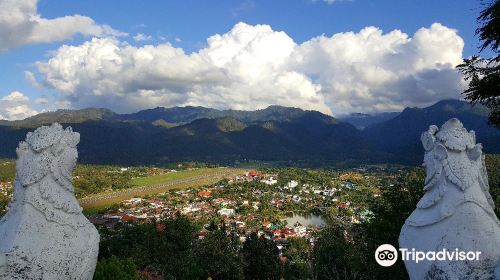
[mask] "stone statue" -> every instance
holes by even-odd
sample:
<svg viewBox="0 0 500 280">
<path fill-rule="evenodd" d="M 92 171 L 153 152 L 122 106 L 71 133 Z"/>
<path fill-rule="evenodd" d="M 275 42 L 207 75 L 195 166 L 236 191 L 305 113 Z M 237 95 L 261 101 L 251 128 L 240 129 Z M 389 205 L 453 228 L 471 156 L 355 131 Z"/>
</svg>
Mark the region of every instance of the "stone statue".
<svg viewBox="0 0 500 280">
<path fill-rule="evenodd" d="M 54 124 L 50 126 L 43 126 L 27 134 L 26 141 L 20 142 L 17 152 L 16 173 L 13 198 L 9 206 L 9 211 L 0 221 L 0 279 L 30 279 L 65 280 L 69 279 L 92 280 L 95 268 L 98 254 L 99 235 L 95 227 L 86 219 L 75 197 L 72 183 L 72 172 L 78 156 L 76 147 L 81 137 L 69 127 L 64 130 L 60 124 Z"/>
<path fill-rule="evenodd" d="M 430 279 L 500 279 L 499 269 L 500 263 L 500 223 L 494 212 L 494 204 L 489 192 L 488 181 L 481 144 L 476 144 L 476 137 L 474 131 L 468 132 L 458 119 L 452 118 L 439 128 L 433 125 L 420 137 L 425 150 L 424 165 L 426 169 L 425 194 L 418 203 L 416 208 L 406 221 L 400 233 L 399 242 L 400 248 L 426 252 L 433 251 L 438 252 L 444 249 L 450 252 L 461 251 L 480 252 L 478 260 L 447 260 L 421 261 L 417 263 L 411 260 L 405 260 L 405 265 L 411 280 Z"/>
</svg>

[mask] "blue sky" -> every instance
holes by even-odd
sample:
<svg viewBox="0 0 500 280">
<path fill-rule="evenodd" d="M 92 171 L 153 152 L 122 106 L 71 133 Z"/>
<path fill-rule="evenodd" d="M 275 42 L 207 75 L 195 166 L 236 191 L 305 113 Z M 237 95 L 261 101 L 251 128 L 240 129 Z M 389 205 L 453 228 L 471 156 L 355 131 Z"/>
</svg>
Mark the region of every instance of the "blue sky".
<svg viewBox="0 0 500 280">
<path fill-rule="evenodd" d="M 348 0 L 344 1 L 301 0 L 275 1 L 151 1 L 111 0 L 103 1 L 29 0 L 36 9 L 34 13 L 47 20 L 68 16 L 81 15 L 95 21 L 86 27 L 63 31 L 69 33 L 61 39 L 54 33 L 61 32 L 57 27 L 44 28 L 42 32 L 52 32 L 53 40 L 28 39 L 18 38 L 0 53 L 0 98 L 18 91 L 30 100 L 19 102 L 0 104 L 0 115 L 4 118 L 19 118 L 37 112 L 65 107 L 74 108 L 103 105 L 119 111 L 133 111 L 153 106 L 202 105 L 223 108 L 255 109 L 276 103 L 283 105 L 316 109 L 333 115 L 357 111 L 397 110 L 405 106 L 418 106 L 428 104 L 442 97 L 459 97 L 458 89 L 462 86 L 450 72 L 439 65 L 456 62 L 456 56 L 467 57 L 477 53 L 478 40 L 474 35 L 476 24 L 475 19 L 482 7 L 479 1 L 468 0 L 448 1 L 413 0 L 403 1 Z M 204 49 L 213 50 L 206 39 L 217 34 L 229 34 L 239 21 L 247 24 L 243 28 L 253 34 L 253 39 L 238 47 L 239 52 L 254 45 L 266 30 L 255 31 L 258 25 L 269 26 L 273 34 L 283 31 L 298 47 L 320 36 L 332 39 L 331 45 L 318 43 L 314 52 L 307 55 L 306 60 L 329 47 L 344 43 L 349 50 L 351 40 L 333 40 L 333 35 L 348 32 L 360 35 L 361 30 L 370 26 L 378 28 L 383 36 L 398 29 L 410 39 L 422 28 L 431 29 L 432 23 L 438 23 L 448 30 L 456 30 L 455 37 L 463 39 L 461 54 L 444 57 L 435 56 L 441 43 L 446 48 L 447 42 L 437 42 L 433 39 L 411 47 L 409 42 L 402 43 L 401 59 L 409 59 L 415 65 L 416 58 L 411 55 L 423 48 L 430 49 L 414 55 L 425 57 L 425 66 L 416 66 L 412 73 L 401 74 L 403 68 L 387 64 L 388 54 L 381 54 L 381 59 L 371 63 L 375 69 L 382 69 L 400 78 L 388 78 L 386 86 L 378 88 L 369 83 L 353 86 L 354 90 L 346 90 L 344 83 L 349 80 L 356 80 L 360 70 L 355 70 L 350 77 L 342 77 L 343 71 L 351 71 L 353 58 L 338 61 L 336 53 L 318 60 L 331 59 L 330 65 L 309 64 L 297 66 L 296 57 L 304 55 L 305 50 L 291 51 L 289 57 L 263 72 L 283 74 L 272 80 L 255 80 L 254 73 L 241 72 L 239 76 L 209 78 L 201 84 L 167 74 L 162 69 L 151 72 L 158 80 L 153 86 L 146 81 L 124 80 L 123 84 L 133 83 L 129 88 L 119 88 L 120 94 L 108 86 L 113 73 L 103 72 L 103 77 L 109 77 L 109 81 L 88 79 L 88 72 L 80 72 L 89 65 L 81 63 L 70 67 L 76 74 L 70 78 L 80 79 L 79 85 L 69 89 L 60 85 L 69 77 L 60 77 L 69 69 L 51 65 L 51 70 L 44 71 L 40 68 L 52 58 L 69 58 L 58 56 L 62 45 L 82 46 L 94 38 L 112 38 L 114 46 L 124 51 L 126 45 L 138 48 L 145 45 L 158 47 L 168 42 L 172 48 L 182 49 L 185 55 L 196 54 Z M 419 92 L 428 92 L 428 96 L 409 98 L 409 94 L 398 96 L 382 96 L 380 92 L 404 90 L 413 85 L 421 87 Z M 442 82 L 455 81 L 457 85 L 447 88 L 435 81 L 420 81 L 436 71 L 443 75 Z M 234 65 L 221 64 L 211 60 L 208 71 L 238 72 Z M 280 94 L 274 94 L 273 86 L 281 81 L 296 85 L 302 91 L 294 92 L 289 88 L 279 89 Z M 28 113 L 8 114 L 5 107 L 21 106 L 31 109 Z M 254 64 L 249 57 L 241 59 L 238 65 L 244 69 Z M 37 79 L 37 83 L 29 82 L 24 71 L 30 71 Z M 181 59 L 180 69 L 199 60 Z M 0 0 L 9 9 L 16 5 L 10 0 Z M 94 31 L 104 25 L 117 32 Z M 11 39 L 2 37 L 16 29 L 0 32 L 0 41 Z M 170 59 L 162 56 L 159 50 L 154 50 L 155 59 Z M 267 67 L 269 58 L 255 57 Z M 441 30 L 436 28 L 431 30 L 439 40 Z M 242 82 L 237 86 L 220 89 L 236 81 Z M 451 50 L 442 49 L 443 53 L 461 52 L 457 48 Z M 251 49 L 250 55 L 262 55 L 261 51 Z M 146 40 L 140 41 L 134 39 L 139 33 Z M 268 91 L 263 97 L 252 93 Z M 151 102 L 138 102 L 145 98 L 151 98 Z M 253 86 L 268 83 L 266 88 Z M 244 92 L 244 96 L 239 96 L 233 91 Z M 357 42 L 367 49 L 371 45 Z M 104 85 L 92 87 L 93 82 Z M 349 105 L 350 94 L 355 97 Z M 129 56 L 125 51 L 118 56 Z M 33 102 L 40 97 L 44 102 Z M 138 64 L 134 64 L 132 70 L 137 70 Z M 4 15 L 0 14 L 0 27 Z M 276 95 L 266 100 L 266 95 Z M 223 97 L 229 102 L 220 102 Z M 195 71 L 192 76 L 201 75 Z M 209 79 L 211 86 L 206 87 Z"/>
<path fill-rule="evenodd" d="M 357 31 L 367 26 L 376 26 L 385 31 L 399 29 L 412 35 L 417 29 L 438 22 L 457 30 L 466 43 L 464 51 L 465 56 L 476 53 L 478 41 L 474 34 L 476 26 L 475 19 L 481 9 L 481 2 L 473 0 L 403 0 L 355 0 L 339 1 L 329 4 L 323 1 L 299 0 L 233 1 L 196 1 L 192 0 L 172 1 L 107 0 L 69 1 L 42 0 L 39 4 L 39 11 L 44 17 L 51 18 L 67 15 L 78 14 L 89 16 L 99 23 L 107 24 L 116 29 L 134 34 L 138 32 L 150 34 L 154 36 L 163 36 L 172 41 L 176 38 L 182 38 L 184 42 L 179 45 L 190 51 L 195 51 L 205 44 L 206 38 L 216 33 L 224 33 L 231 29 L 239 20 L 249 24 L 268 24 L 275 30 L 283 30 L 299 43 L 321 34 L 331 35 L 339 32 Z"/>
</svg>

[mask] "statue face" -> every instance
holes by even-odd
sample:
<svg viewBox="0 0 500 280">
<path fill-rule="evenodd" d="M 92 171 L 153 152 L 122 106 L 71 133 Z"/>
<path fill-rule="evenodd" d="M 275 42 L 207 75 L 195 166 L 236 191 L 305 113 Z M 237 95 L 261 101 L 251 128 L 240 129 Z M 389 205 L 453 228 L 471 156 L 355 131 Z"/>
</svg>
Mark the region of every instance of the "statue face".
<svg viewBox="0 0 500 280">
<path fill-rule="evenodd" d="M 70 147 L 66 147 L 62 153 L 59 157 L 60 163 L 59 165 L 61 169 L 61 174 L 69 180 L 71 180 L 72 176 L 72 171 L 76 164 L 78 155 L 77 150 L 76 148 Z"/>
<path fill-rule="evenodd" d="M 27 186 L 35 183 L 41 180 L 48 172 L 52 163 L 51 157 L 43 156 L 39 154 L 34 152 L 30 149 L 21 153 L 17 161 L 16 166 L 16 175 L 20 182 L 23 186 Z"/>
<path fill-rule="evenodd" d="M 443 163 L 442 162 L 444 159 L 448 157 L 447 151 L 445 147 L 441 144 L 435 144 L 432 149 L 425 152 L 423 165 L 426 169 L 426 175 L 425 184 L 429 183 L 429 182 L 437 171 L 441 169 Z"/>
<path fill-rule="evenodd" d="M 437 161 L 434 155 L 434 149 L 425 153 L 424 157 L 424 161 L 422 165 L 425 167 L 426 171 L 426 175 L 425 184 L 427 184 L 434 174 L 434 173 L 437 168 L 439 163 Z"/>
</svg>

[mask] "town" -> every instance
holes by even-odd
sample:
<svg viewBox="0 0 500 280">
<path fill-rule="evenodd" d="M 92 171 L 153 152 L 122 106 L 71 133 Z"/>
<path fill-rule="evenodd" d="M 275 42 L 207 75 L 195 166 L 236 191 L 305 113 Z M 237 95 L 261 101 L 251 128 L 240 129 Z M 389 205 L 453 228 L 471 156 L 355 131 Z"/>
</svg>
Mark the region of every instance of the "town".
<svg viewBox="0 0 500 280">
<path fill-rule="evenodd" d="M 100 232 L 99 254 L 104 259 L 99 262 L 96 271 L 109 271 L 114 266 L 131 268 L 131 274 L 139 273 L 141 279 L 174 279 L 192 273 L 189 279 L 242 279 L 241 272 L 251 278 L 252 270 L 263 269 L 255 275 L 267 275 L 271 279 L 313 279 L 313 275 L 320 272 L 335 277 L 355 279 L 360 272 L 380 278 L 397 275 L 403 277 L 407 271 L 400 265 L 390 270 L 383 270 L 369 257 L 379 244 L 396 244 L 401 226 L 423 194 L 424 170 L 420 168 L 392 165 L 364 165 L 353 168 L 304 168 L 269 166 L 231 168 L 184 163 L 168 166 L 131 166 L 77 165 L 73 174 L 75 193 L 80 202 L 97 197 L 111 197 L 117 193 L 135 194 L 122 200 L 105 200 L 100 204 L 83 204 L 84 213 Z M 15 174 L 15 161 L 2 159 L 0 174 L 0 214 L 6 213 L 12 194 L 12 184 Z M 486 159 L 494 199 L 497 200 L 498 178 L 493 171 L 498 169 L 498 157 L 489 155 Z M 223 179 L 215 181 L 191 181 L 211 174 Z M 337 270 L 331 263 L 343 265 L 345 270 Z M 141 190 L 146 190 L 143 194 L 135 195 Z"/>
<path fill-rule="evenodd" d="M 275 241 L 280 250 L 288 244 L 287 239 L 297 237 L 304 238 L 313 245 L 315 235 L 325 224 L 327 219 L 340 219 L 348 223 L 359 223 L 370 218 L 371 212 L 368 208 L 367 199 L 380 197 L 380 187 L 384 185 L 393 186 L 396 177 L 393 173 L 404 172 L 397 168 L 360 168 L 350 171 L 295 170 L 278 168 L 263 171 L 249 170 L 244 174 L 225 179 L 215 184 L 198 188 L 173 189 L 159 194 L 131 198 L 89 217 L 92 223 L 112 229 L 118 224 L 136 222 L 140 223 L 159 222 L 163 219 L 182 215 L 202 226 L 197 238 L 202 239 L 207 235 L 207 229 L 213 224 L 223 224 L 227 230 L 233 232 L 241 242 L 245 241 L 249 234 L 256 233 L 261 236 Z"/>
</svg>

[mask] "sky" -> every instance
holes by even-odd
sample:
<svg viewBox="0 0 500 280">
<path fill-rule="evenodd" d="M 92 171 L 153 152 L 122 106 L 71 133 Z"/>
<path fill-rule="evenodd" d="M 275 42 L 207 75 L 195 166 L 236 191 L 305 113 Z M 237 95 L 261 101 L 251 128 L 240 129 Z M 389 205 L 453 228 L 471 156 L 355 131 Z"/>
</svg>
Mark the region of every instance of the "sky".
<svg viewBox="0 0 500 280">
<path fill-rule="evenodd" d="M 464 58 L 478 53 L 479 40 L 474 34 L 477 16 L 483 7 L 480 0 L 273 0 L 216 1 L 90 0 L 85 1 L 63 0 L 0 0 L 0 119 L 22 119 L 41 112 L 65 108 L 105 107 L 121 114 L 154 107 L 201 106 L 224 109 L 256 110 L 272 105 L 292 106 L 338 116 L 354 112 L 370 113 L 401 110 L 407 107 L 423 107 L 445 98 L 461 98 L 460 94 L 467 85 L 455 67 Z"/>
</svg>

